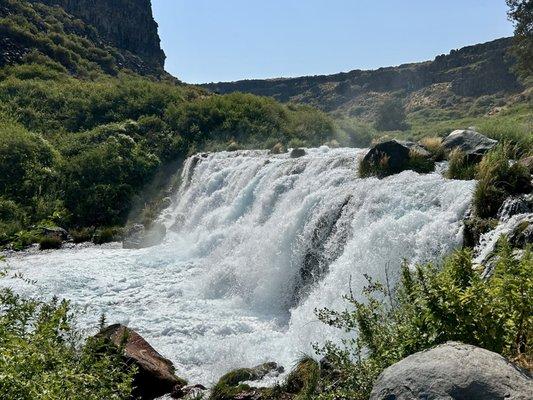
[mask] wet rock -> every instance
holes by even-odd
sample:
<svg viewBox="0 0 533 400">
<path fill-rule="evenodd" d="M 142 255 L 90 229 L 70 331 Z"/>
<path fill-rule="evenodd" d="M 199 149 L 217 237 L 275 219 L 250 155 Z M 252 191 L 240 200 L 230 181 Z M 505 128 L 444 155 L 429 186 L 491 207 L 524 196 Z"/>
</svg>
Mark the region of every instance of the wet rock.
<svg viewBox="0 0 533 400">
<path fill-rule="evenodd" d="M 58 227 L 45 227 L 41 228 L 41 235 L 46 238 L 59 240 L 62 241 L 66 241 L 71 239 L 70 236 L 66 230 L 62 228 Z"/>
<path fill-rule="evenodd" d="M 166 228 L 163 224 L 155 223 L 148 230 L 141 224 L 135 224 L 126 230 L 123 241 L 123 248 L 128 249 L 136 249 L 150 247 L 160 244 L 164 239 L 166 235 Z"/>
<path fill-rule="evenodd" d="M 456 130 L 451 133 L 443 140 L 442 145 L 447 151 L 450 151 L 457 148 L 463 152 L 469 161 L 479 161 L 483 156 L 486 153 L 494 147 L 495 147 L 498 142 L 479 133 L 472 129 L 468 129 L 464 130 Z"/>
<path fill-rule="evenodd" d="M 305 156 L 307 154 L 305 150 L 306 149 L 299 148 L 295 148 L 291 150 L 290 157 L 293 158 L 297 158 Z"/>
<path fill-rule="evenodd" d="M 526 194 L 528 195 L 517 196 L 513 196 L 506 199 L 498 211 L 497 216 L 501 221 L 506 221 L 513 216 L 518 214 L 522 214 L 529 213 L 533 212 L 533 194 Z"/>
<path fill-rule="evenodd" d="M 498 221 L 491 219 L 486 219 L 475 217 L 469 217 L 463 221 L 464 225 L 463 240 L 463 246 L 473 248 L 479 244 L 481 236 L 497 227 Z"/>
<path fill-rule="evenodd" d="M 268 362 L 252 368 L 242 368 L 234 370 L 222 376 L 216 385 L 212 389 L 210 398 L 213 400 L 242 399 L 260 399 L 265 389 L 257 388 L 253 388 L 243 382 L 256 381 L 263 379 L 268 375 L 276 376 L 284 371 L 283 367 L 274 362 Z"/>
<path fill-rule="evenodd" d="M 190 400 L 194 399 L 198 399 L 207 394 L 208 390 L 206 387 L 200 384 L 195 384 L 197 385 L 193 385 L 187 386 L 177 385 L 173 390 L 171 394 L 171 398 L 176 399 Z"/>
<path fill-rule="evenodd" d="M 525 218 L 516 224 L 509 234 L 508 237 L 509 243 L 515 248 L 525 248 L 529 244 L 533 244 L 533 213 L 529 217 Z"/>
<path fill-rule="evenodd" d="M 432 349 L 416 353 L 385 369 L 376 382 L 370 396 L 370 400 L 451 399 L 486 400 L 488 399 L 525 400 L 531 399 L 533 394 L 533 382 L 530 376 L 513 365 L 500 355 L 484 349 L 456 342 L 449 342 Z"/>
<path fill-rule="evenodd" d="M 175 370 L 172 362 L 162 356 L 141 336 L 133 330 L 120 324 L 116 324 L 108 327 L 101 331 L 96 338 L 102 338 L 118 348 L 122 346 L 124 350 L 122 355 L 126 364 L 130 365 L 134 364 L 139 370 L 134 377 L 134 396 L 138 397 L 143 400 L 151 400 L 164 395 L 170 393 L 178 387 L 186 385 L 186 381 L 175 376 Z"/>
<path fill-rule="evenodd" d="M 421 146 L 413 142 L 394 140 L 390 140 L 378 144 L 371 148 L 362 161 L 361 166 L 369 171 L 374 171 L 363 175 L 370 175 L 385 176 L 395 174 L 408 169 L 419 170 L 419 172 L 429 172 L 434 169 L 434 162 L 430 160 L 431 154 Z M 428 164 L 419 169 L 417 165 L 410 165 L 414 158 L 425 159 Z"/>
</svg>

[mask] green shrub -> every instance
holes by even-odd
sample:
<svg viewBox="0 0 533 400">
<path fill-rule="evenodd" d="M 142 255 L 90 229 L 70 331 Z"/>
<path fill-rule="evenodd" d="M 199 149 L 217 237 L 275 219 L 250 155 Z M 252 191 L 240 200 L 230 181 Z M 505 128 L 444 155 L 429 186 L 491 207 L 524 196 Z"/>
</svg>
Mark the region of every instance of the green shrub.
<svg viewBox="0 0 533 400">
<path fill-rule="evenodd" d="M 448 158 L 448 168 L 446 174 L 446 176 L 450 179 L 471 180 L 475 178 L 476 164 L 467 160 L 467 156 L 459 149 L 454 149 L 449 153 Z"/>
<path fill-rule="evenodd" d="M 39 250 L 57 249 L 61 248 L 62 244 L 62 240 L 60 238 L 54 237 L 42 237 L 39 241 Z"/>
<path fill-rule="evenodd" d="M 487 218 L 494 217 L 507 196 L 515 194 L 527 192 L 531 189 L 531 176 L 526 167 L 519 163 L 510 164 L 509 159 L 509 147 L 506 143 L 498 146 L 485 155 L 477 168 L 476 177 L 478 181 L 474 194 L 473 204 L 476 215 L 481 218 Z"/>
<path fill-rule="evenodd" d="M 120 240 L 122 237 L 123 231 L 122 233 L 122 228 L 118 227 L 110 227 L 108 228 L 103 228 L 96 231 L 92 239 L 93 243 L 99 245 L 116 241 Z"/>
<path fill-rule="evenodd" d="M 91 241 L 94 233 L 94 228 L 78 228 L 76 229 L 70 229 L 69 233 L 73 240 L 73 242 L 77 244 Z"/>
<path fill-rule="evenodd" d="M 444 147 L 442 145 L 442 138 L 438 137 L 425 137 L 420 140 L 420 144 L 428 151 L 432 154 L 432 159 L 436 161 L 440 161 L 444 160 L 446 155 Z"/>
<path fill-rule="evenodd" d="M 313 399 L 318 387 L 320 376 L 320 367 L 317 361 L 308 356 L 303 356 L 297 363 L 294 369 L 288 375 L 285 382 L 282 387 L 283 391 L 297 395 L 294 399 L 301 400 Z"/>
<path fill-rule="evenodd" d="M 533 260 L 531 250 L 526 250 L 519 260 L 515 258 L 508 243 L 504 240 L 499 244 L 495 273 L 486 281 L 473 269 L 471 253 L 467 250 L 460 250 L 448 258 L 441 269 L 432 264 L 417 266 L 413 272 L 408 266 L 403 267 L 401 280 L 397 288 L 391 288 L 370 280 L 364 292 L 367 299 L 360 301 L 351 296 L 347 297 L 352 309 L 341 312 L 325 309 L 318 312 L 319 320 L 352 334 L 341 346 L 330 343 L 318 348 L 319 354 L 324 354 L 339 372 L 331 390 L 320 394 L 320 399 L 336 399 L 340 398 L 367 399 L 374 382 L 383 369 L 409 355 L 447 341 L 454 340 L 482 347 L 510 358 L 519 359 L 531 368 L 533 335 Z"/>
<path fill-rule="evenodd" d="M 403 103 L 400 99 L 394 98 L 385 101 L 379 106 L 376 117 L 375 128 L 380 131 L 384 131 L 405 130 L 409 127 L 406 121 L 405 107 Z"/>
<path fill-rule="evenodd" d="M 0 367 L 0 398 L 5 399 L 30 400 L 102 400 L 126 400 L 131 397 L 133 370 L 128 369 L 117 352 L 106 351 L 104 343 L 92 340 L 80 345 L 79 339 L 80 335 L 73 325 L 74 318 L 68 302 L 55 300 L 48 302 L 26 299 L 14 294 L 9 289 L 0 289 Z"/>
</svg>

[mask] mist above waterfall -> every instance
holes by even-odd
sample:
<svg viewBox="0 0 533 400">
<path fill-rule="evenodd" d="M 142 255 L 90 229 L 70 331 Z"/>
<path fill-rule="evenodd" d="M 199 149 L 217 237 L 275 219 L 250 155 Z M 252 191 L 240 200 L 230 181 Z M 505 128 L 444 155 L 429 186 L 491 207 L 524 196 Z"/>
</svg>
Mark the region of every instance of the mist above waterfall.
<svg viewBox="0 0 533 400">
<path fill-rule="evenodd" d="M 305 157 L 291 159 L 288 154 L 270 155 L 264 151 L 223 152 L 195 156 L 187 160 L 183 172 L 182 186 L 174 195 L 173 204 L 159 216 L 169 232 L 163 245 L 143 250 L 124 250 L 115 245 L 60 250 L 52 253 L 33 253 L 8 258 L 9 267 L 36 281 L 5 280 L 1 282 L 27 294 L 48 293 L 72 299 L 75 304 L 86 309 L 81 323 L 88 328 L 94 327 L 100 313 L 105 311 L 109 322 L 122 322 L 138 330 L 162 353 L 174 361 L 179 375 L 200 382 L 212 381 L 231 368 L 275 360 L 289 367 L 302 352 L 312 352 L 312 342 L 338 338 L 340 333 L 318 322 L 313 309 L 322 307 L 344 308 L 342 297 L 351 288 L 357 294 L 364 285 L 363 273 L 381 280 L 387 275 L 394 280 L 404 258 L 413 263 L 439 259 L 462 243 L 462 219 L 470 204 L 474 182 L 447 180 L 437 173 L 422 175 L 408 171 L 383 179 L 361 179 L 357 177 L 357 160 L 365 150 L 321 148 L 307 150 Z"/>
</svg>

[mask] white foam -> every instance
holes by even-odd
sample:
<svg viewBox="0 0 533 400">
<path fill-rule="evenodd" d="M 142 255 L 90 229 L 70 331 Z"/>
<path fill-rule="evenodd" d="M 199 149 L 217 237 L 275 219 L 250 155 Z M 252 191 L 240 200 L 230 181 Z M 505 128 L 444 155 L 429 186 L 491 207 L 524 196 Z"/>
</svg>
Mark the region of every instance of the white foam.
<svg viewBox="0 0 533 400">
<path fill-rule="evenodd" d="M 414 262 L 438 259 L 460 244 L 462 239 L 461 221 L 470 203 L 474 182 L 446 180 L 439 174 L 420 175 L 409 171 L 382 180 L 357 178 L 356 164 L 364 149 L 309 149 L 306 156 L 296 159 L 284 155 L 270 156 L 264 151 L 214 153 L 188 164 L 188 176 L 170 208 L 162 213 L 168 228 L 177 221 L 178 230 L 169 234 L 162 245 L 144 250 L 123 250 L 116 245 L 67 249 L 45 253 L 29 253 L 8 257 L 9 268 L 35 280 L 35 284 L 6 278 L 1 282 L 24 294 L 67 297 L 86 310 L 79 321 L 84 328 L 93 329 L 101 312 L 105 312 L 110 323 L 121 322 L 135 328 L 157 349 L 175 363 L 178 374 L 194 382 L 209 383 L 231 368 L 254 365 L 266 361 L 277 361 L 288 367 L 304 352 L 311 353 L 311 343 L 338 337 L 341 333 L 328 328 L 316 320 L 313 309 L 323 307 L 344 308 L 342 298 L 350 284 L 356 293 L 364 286 L 363 272 L 383 280 L 386 267 L 394 277 L 404 257 Z M 345 235 L 346 246 L 336 255 L 337 236 L 325 242 L 322 250 L 331 262 L 319 282 L 307 289 L 310 295 L 294 303 L 295 290 L 304 258 L 317 226 L 324 219 L 336 225 L 338 237 Z"/>
</svg>

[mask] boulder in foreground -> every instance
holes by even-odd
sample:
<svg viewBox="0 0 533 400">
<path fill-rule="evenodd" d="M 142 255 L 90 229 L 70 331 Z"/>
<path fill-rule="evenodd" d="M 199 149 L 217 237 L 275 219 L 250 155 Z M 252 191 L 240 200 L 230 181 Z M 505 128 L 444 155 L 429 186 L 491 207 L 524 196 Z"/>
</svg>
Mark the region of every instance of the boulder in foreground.
<svg viewBox="0 0 533 400">
<path fill-rule="evenodd" d="M 445 150 L 450 151 L 458 149 L 465 155 L 468 161 L 473 162 L 480 161 L 483 155 L 496 146 L 498 142 L 479 133 L 472 129 L 468 129 L 464 130 L 456 130 L 451 133 L 441 142 Z"/>
<path fill-rule="evenodd" d="M 108 327 L 101 331 L 97 336 L 111 342 L 114 346 L 119 347 L 123 346 L 123 357 L 126 364 L 130 365 L 134 364 L 139 370 L 134 377 L 134 396 L 143 400 L 151 400 L 172 392 L 176 387 L 185 386 L 187 382 L 175 376 L 175 370 L 172 362 L 159 354 L 145 339 L 132 329 L 120 324 L 116 324 Z"/>
<path fill-rule="evenodd" d="M 431 349 L 414 354 L 406 358 L 384 370 L 377 380 L 370 396 L 370 400 L 456 399 L 481 400 L 528 400 L 533 398 L 533 379 L 498 354 L 481 348 L 456 342 L 449 342 Z"/>
</svg>

